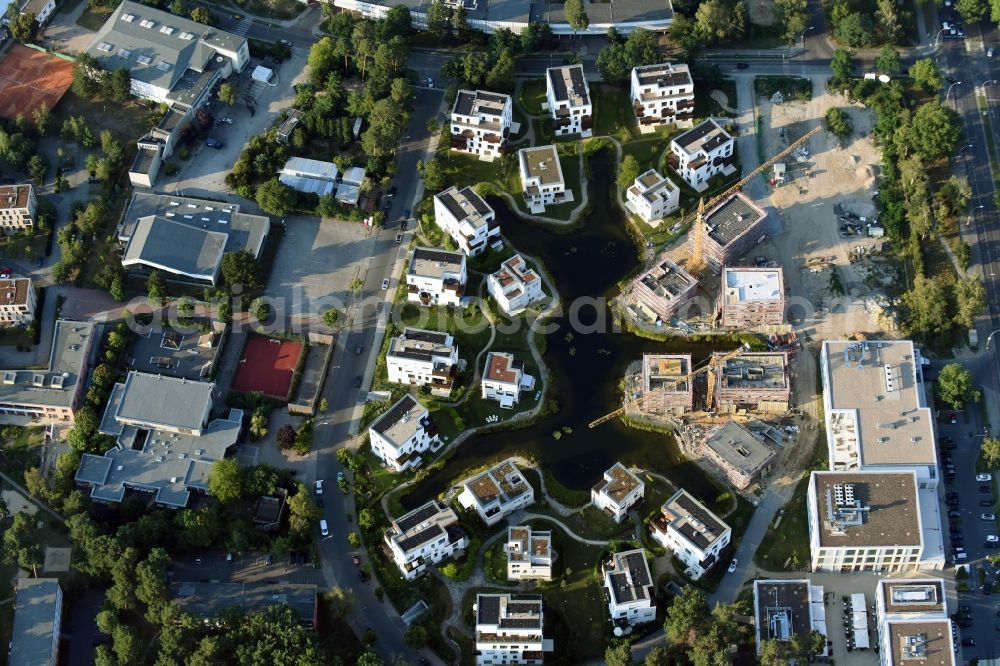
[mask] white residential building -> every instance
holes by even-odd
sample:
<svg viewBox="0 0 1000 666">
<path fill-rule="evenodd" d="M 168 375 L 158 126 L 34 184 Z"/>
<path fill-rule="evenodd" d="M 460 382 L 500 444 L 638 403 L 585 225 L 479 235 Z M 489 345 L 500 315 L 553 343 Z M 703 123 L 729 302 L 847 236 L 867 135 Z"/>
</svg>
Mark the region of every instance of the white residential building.
<svg viewBox="0 0 1000 666">
<path fill-rule="evenodd" d="M 32 184 L 0 186 L 0 232 L 9 235 L 18 233 L 33 226 L 35 221 L 37 201 Z"/>
<path fill-rule="evenodd" d="M 879 666 L 909 666 L 913 664 L 940 666 L 954 666 L 957 647 L 954 643 L 955 636 L 947 605 L 947 596 L 943 580 L 939 578 L 898 579 L 879 579 L 876 591 L 876 625 L 878 633 Z"/>
<path fill-rule="evenodd" d="M 736 171 L 735 140 L 712 119 L 708 119 L 670 141 L 671 155 L 667 158 L 671 166 L 691 187 L 700 192 L 707 189 L 711 178 L 717 174 L 730 175 Z"/>
<path fill-rule="evenodd" d="M 523 362 L 515 360 L 513 354 L 508 352 L 491 352 L 487 354 L 485 366 L 481 380 L 481 395 L 483 399 L 495 400 L 504 408 L 510 408 L 519 403 L 519 396 L 521 391 L 530 391 L 534 386 L 534 377 L 524 372 Z"/>
<path fill-rule="evenodd" d="M 553 129 L 556 136 L 579 134 L 584 138 L 592 136 L 593 108 L 588 85 L 582 64 L 548 68 L 546 72 L 546 96 L 549 113 L 554 122 Z"/>
<path fill-rule="evenodd" d="M 843 572 L 872 571 L 897 573 L 922 568 L 941 568 L 933 563 L 920 562 L 924 546 L 920 506 L 917 495 L 917 481 L 915 472 L 842 472 L 814 471 L 811 475 L 808 488 L 807 509 L 812 571 Z"/>
<path fill-rule="evenodd" d="M 388 410 L 375 420 L 369 427 L 370 440 L 373 454 L 385 463 L 388 468 L 397 472 L 413 467 L 417 467 L 423 462 L 420 453 L 429 450 L 435 453 L 441 446 L 437 428 L 430 417 L 428 409 L 407 393 Z"/>
<path fill-rule="evenodd" d="M 796 635 L 806 639 L 814 630 L 827 637 L 826 612 L 823 586 L 813 585 L 808 579 L 798 580 L 769 580 L 759 579 L 754 581 L 754 611 L 757 653 L 759 654 L 762 642 L 767 640 L 788 641 Z M 819 656 L 825 655 L 828 650 L 824 650 Z"/>
<path fill-rule="evenodd" d="M 553 651 L 553 641 L 543 636 L 544 614 L 543 598 L 539 595 L 477 594 L 473 609 L 476 616 L 475 648 L 477 666 L 491 666 L 504 664 L 541 665 L 544 660 L 544 653 Z"/>
<path fill-rule="evenodd" d="M 469 186 L 459 190 L 454 186 L 434 196 L 435 223 L 455 241 L 461 251 L 470 256 L 474 256 L 485 251 L 491 246 L 500 243 L 500 228 L 493 209 Z"/>
<path fill-rule="evenodd" d="M 434 248 L 417 247 L 413 251 L 406 274 L 408 288 L 407 301 L 425 305 L 460 306 L 467 280 L 466 255 L 461 252 L 451 252 Z"/>
<path fill-rule="evenodd" d="M 651 523 L 651 536 L 662 545 L 673 552 L 687 567 L 686 574 L 693 579 L 697 580 L 718 563 L 720 553 L 729 545 L 731 538 L 731 528 L 684 489 L 680 489 L 662 505 L 660 515 Z"/>
<path fill-rule="evenodd" d="M 504 154 L 512 123 L 512 103 L 510 95 L 481 91 L 459 90 L 451 114 L 451 150 L 478 155 L 482 159 L 490 161 Z"/>
<path fill-rule="evenodd" d="M 655 170 L 651 169 L 636 178 L 632 186 L 626 190 L 626 204 L 627 208 L 648 223 L 655 227 L 661 220 L 679 209 L 680 193 L 678 186 Z"/>
<path fill-rule="evenodd" d="M 406 580 L 414 580 L 426 570 L 428 564 L 437 564 L 468 547 L 468 539 L 464 531 L 459 525 L 457 516 L 453 510 L 437 501 L 433 500 L 394 520 L 384 534 L 385 542 L 392 554 L 393 559 Z"/>
<path fill-rule="evenodd" d="M 630 509 L 639 503 L 644 495 L 644 482 L 631 472 L 622 463 L 618 462 L 609 469 L 605 471 L 601 480 L 591 488 L 591 503 L 598 509 L 609 515 L 616 523 L 620 523 Z"/>
<path fill-rule="evenodd" d="M 656 611 L 654 584 L 643 548 L 614 553 L 607 562 L 602 563 L 604 588 L 611 620 L 616 629 L 616 635 L 631 633 L 631 628 L 644 623 L 655 621 Z"/>
<path fill-rule="evenodd" d="M 525 148 L 518 151 L 519 171 L 523 189 L 524 200 L 531 213 L 537 214 L 544 212 L 546 206 L 564 203 L 573 202 L 573 191 L 567 189 L 557 149 L 553 144 L 531 148 Z"/>
<path fill-rule="evenodd" d="M 507 540 L 504 548 L 507 555 L 507 580 L 551 580 L 553 559 L 552 553 L 551 532 L 534 530 L 529 526 L 510 526 L 508 530 Z"/>
<path fill-rule="evenodd" d="M 534 491 L 512 459 L 506 459 L 487 470 L 461 482 L 463 489 L 458 498 L 460 505 L 466 509 L 474 509 L 487 526 L 492 526 L 504 519 L 507 515 L 531 505 L 534 501 Z"/>
<path fill-rule="evenodd" d="M 430 387 L 431 394 L 444 397 L 450 395 L 458 369 L 458 350 L 453 337 L 449 333 L 407 327 L 401 334 L 391 340 L 386 358 L 388 382 Z"/>
<path fill-rule="evenodd" d="M 662 63 L 632 68 L 630 93 L 636 118 L 641 132 L 652 132 L 656 125 L 671 123 L 679 127 L 692 127 L 694 112 L 694 85 L 687 63 Z"/>
<path fill-rule="evenodd" d="M 515 255 L 502 263 L 499 269 L 488 276 L 487 281 L 488 292 L 494 299 L 502 312 L 510 316 L 516 315 L 533 303 L 545 298 L 545 294 L 542 288 L 542 282 L 537 273 L 529 267 L 521 255 Z"/>
<path fill-rule="evenodd" d="M 32 282 L 29 278 L 16 278 L 12 279 L 0 279 L 0 328 L 12 326 L 28 326 L 34 321 L 36 305 L 36 294 Z"/>
</svg>

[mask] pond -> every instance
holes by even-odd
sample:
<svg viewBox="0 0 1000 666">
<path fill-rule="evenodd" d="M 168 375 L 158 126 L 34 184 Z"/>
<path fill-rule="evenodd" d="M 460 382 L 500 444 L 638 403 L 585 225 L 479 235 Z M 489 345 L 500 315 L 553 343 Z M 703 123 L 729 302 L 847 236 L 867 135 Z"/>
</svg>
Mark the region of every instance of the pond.
<svg viewBox="0 0 1000 666">
<path fill-rule="evenodd" d="M 617 283 L 631 273 L 640 261 L 621 211 L 610 202 L 612 156 L 601 150 L 588 158 L 591 176 L 591 211 L 581 227 L 567 234 L 525 222 L 510 211 L 501 198 L 487 201 L 496 210 L 503 232 L 515 248 L 542 260 L 558 287 L 566 316 L 548 321 L 546 361 L 552 377 L 551 395 L 561 405 L 558 413 L 527 428 L 475 436 L 465 441 L 447 465 L 418 486 L 402 503 L 410 509 L 444 492 L 448 483 L 465 470 L 519 451 L 530 451 L 566 488 L 589 489 L 600 477 L 601 473 L 618 460 L 657 470 L 706 501 L 714 501 L 717 490 L 694 463 L 684 461 L 672 436 L 628 428 L 616 419 L 590 430 L 586 424 L 621 405 L 619 382 L 629 364 L 650 352 L 685 352 L 693 354 L 696 362 L 708 356 L 712 347 L 678 341 L 667 344 L 612 330 L 609 302 L 618 292 Z M 573 431 L 556 439 L 552 433 L 565 427 Z"/>
</svg>

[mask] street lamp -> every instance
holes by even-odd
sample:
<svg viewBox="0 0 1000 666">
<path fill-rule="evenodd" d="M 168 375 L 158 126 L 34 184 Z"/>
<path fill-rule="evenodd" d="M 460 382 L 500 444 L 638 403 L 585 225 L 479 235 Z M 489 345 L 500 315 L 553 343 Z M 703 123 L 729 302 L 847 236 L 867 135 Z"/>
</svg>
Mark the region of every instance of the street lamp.
<svg viewBox="0 0 1000 666">
<path fill-rule="evenodd" d="M 970 210 L 968 216 L 966 226 L 971 226 L 973 219 L 974 214 L 976 210 L 984 209 L 986 205 L 979 205 Z"/>
<path fill-rule="evenodd" d="M 990 344 L 993 337 L 996 333 L 1000 332 L 1000 328 L 990 333 L 986 341 L 986 349 L 989 350 L 990 348 Z"/>
<path fill-rule="evenodd" d="M 942 29 L 938 31 L 937 35 L 935 37 L 935 48 L 937 48 L 939 44 L 939 40 L 941 33 L 948 29 L 943 28 Z"/>
<path fill-rule="evenodd" d="M 799 41 L 801 46 L 804 47 L 804 36 L 806 33 L 814 28 L 814 26 L 809 26 L 800 33 Z"/>
<path fill-rule="evenodd" d="M 952 88 L 963 83 L 960 81 L 956 81 L 950 85 L 946 93 L 946 104 L 948 100 L 952 89 Z"/>
</svg>

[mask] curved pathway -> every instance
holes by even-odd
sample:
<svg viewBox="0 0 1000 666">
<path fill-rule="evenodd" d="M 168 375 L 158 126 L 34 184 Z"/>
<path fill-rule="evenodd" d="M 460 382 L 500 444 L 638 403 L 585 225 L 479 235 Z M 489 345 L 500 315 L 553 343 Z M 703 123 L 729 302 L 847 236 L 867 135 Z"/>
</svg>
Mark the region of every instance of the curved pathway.
<svg viewBox="0 0 1000 666">
<path fill-rule="evenodd" d="M 495 340 L 496 336 L 496 324 L 491 315 L 489 309 L 480 305 L 480 310 L 490 324 L 490 338 L 478 353 L 474 361 L 474 373 L 464 394 L 459 400 L 452 402 L 447 402 L 439 403 L 444 407 L 456 407 L 465 403 L 472 394 L 480 379 L 480 371 L 483 355 L 490 351 Z M 480 303 L 485 303 L 484 293 L 487 283 L 484 279 L 480 284 L 479 292 Z"/>
<path fill-rule="evenodd" d="M 528 520 L 540 519 L 549 521 L 559 526 L 571 538 L 581 543 L 597 546 L 606 546 L 610 540 L 603 540 L 587 539 L 576 534 L 573 529 L 560 520 L 548 515 L 531 513 L 524 511 L 517 514 L 513 514 L 514 516 Z M 524 522 L 519 520 L 513 522 Z"/>
</svg>

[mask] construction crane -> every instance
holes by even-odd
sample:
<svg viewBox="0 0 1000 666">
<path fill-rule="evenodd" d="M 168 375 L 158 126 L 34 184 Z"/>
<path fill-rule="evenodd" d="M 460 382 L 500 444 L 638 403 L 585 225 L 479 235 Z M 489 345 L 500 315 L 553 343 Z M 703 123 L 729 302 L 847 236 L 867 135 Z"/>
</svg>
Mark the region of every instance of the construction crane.
<svg viewBox="0 0 1000 666">
<path fill-rule="evenodd" d="M 820 131 L 823 126 L 817 126 L 757 167 L 723 192 L 711 199 L 706 203 L 703 198 L 699 202 L 696 219 L 691 231 L 694 235 L 691 257 L 688 262 L 687 267 L 688 272 L 697 275 L 705 269 L 704 246 L 704 238 L 707 232 L 704 216 L 704 212 L 733 194 L 758 175 L 768 169 Z"/>
<path fill-rule="evenodd" d="M 621 407 L 589 423 L 589 428 L 594 428 L 621 415 L 629 408 L 641 406 L 649 399 L 666 390 L 671 390 L 679 384 L 692 381 L 694 377 L 706 371 L 710 371 L 713 366 L 713 362 L 710 358 L 706 364 L 692 371 L 687 374 L 665 382 L 661 387 L 654 391 L 650 391 L 637 398 L 625 401 Z M 749 350 L 749 345 L 744 344 L 734 350 L 723 355 L 716 363 L 724 363 L 744 352 Z M 710 381 L 713 373 L 710 372 Z"/>
</svg>

